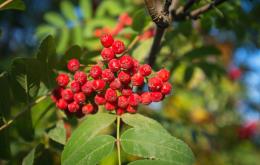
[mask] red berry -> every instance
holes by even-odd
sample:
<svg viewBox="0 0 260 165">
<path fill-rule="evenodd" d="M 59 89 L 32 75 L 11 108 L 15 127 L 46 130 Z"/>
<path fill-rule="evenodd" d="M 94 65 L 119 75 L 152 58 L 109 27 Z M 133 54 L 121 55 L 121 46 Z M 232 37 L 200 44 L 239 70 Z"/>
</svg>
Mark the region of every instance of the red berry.
<svg viewBox="0 0 260 165">
<path fill-rule="evenodd" d="M 109 34 L 105 34 L 101 36 L 100 39 L 101 43 L 103 46 L 108 48 L 108 47 L 112 46 L 112 45 L 114 41 L 113 37 L 111 37 L 113 36 Z"/>
<path fill-rule="evenodd" d="M 58 88 L 53 89 L 51 94 L 51 98 L 53 102 L 57 102 L 61 97 L 61 93 L 63 89 L 63 88 L 58 87 Z"/>
<path fill-rule="evenodd" d="M 62 98 L 67 101 L 72 101 L 74 96 L 74 95 L 71 89 L 64 89 L 61 93 Z"/>
<path fill-rule="evenodd" d="M 103 94 L 97 94 L 94 98 L 94 102 L 98 105 L 104 105 L 106 102 L 106 100 Z"/>
<path fill-rule="evenodd" d="M 161 70 L 157 72 L 158 77 L 164 82 L 168 81 L 170 76 L 170 72 L 169 71 L 165 69 L 161 69 Z"/>
<path fill-rule="evenodd" d="M 130 75 L 126 72 L 122 71 L 120 71 L 118 75 L 119 80 L 123 83 L 126 84 L 130 83 L 131 79 Z"/>
<path fill-rule="evenodd" d="M 89 103 L 85 105 L 82 107 L 82 113 L 85 114 L 89 114 L 93 113 L 95 109 L 93 105 Z"/>
<path fill-rule="evenodd" d="M 106 69 L 102 71 L 102 79 L 107 82 L 109 82 L 113 81 L 115 77 L 114 78 L 114 74 L 110 69 Z"/>
<path fill-rule="evenodd" d="M 133 73 L 134 74 L 138 72 L 139 68 L 139 63 L 136 59 L 132 58 L 133 64 L 132 70 L 131 70 Z"/>
<path fill-rule="evenodd" d="M 114 43 L 112 45 L 112 50 L 113 50 L 115 54 L 120 54 L 124 52 L 125 48 L 125 46 L 123 42 L 118 40 L 114 41 Z"/>
<path fill-rule="evenodd" d="M 134 107 L 129 105 L 126 110 L 128 111 L 126 112 L 132 113 L 136 113 L 137 111 L 137 107 Z"/>
<path fill-rule="evenodd" d="M 163 85 L 161 89 L 161 93 L 165 95 L 171 94 L 170 93 L 172 89 L 172 85 L 168 82 L 164 82 L 166 83 L 163 83 Z"/>
<path fill-rule="evenodd" d="M 73 102 L 69 104 L 68 103 L 68 108 L 69 112 L 73 112 L 71 113 L 78 111 L 80 107 L 78 103 L 74 101 L 75 102 Z"/>
<path fill-rule="evenodd" d="M 121 68 L 125 69 L 128 70 L 126 69 L 131 69 L 133 66 L 133 61 L 132 57 L 129 56 L 129 55 L 125 55 L 121 57 L 120 60 L 120 64 Z"/>
<path fill-rule="evenodd" d="M 152 70 L 150 66 L 151 65 L 145 64 L 141 66 L 140 65 L 139 71 L 141 75 L 145 76 L 149 76 L 151 74 Z"/>
<path fill-rule="evenodd" d="M 124 114 L 125 110 L 121 108 L 119 108 L 116 110 L 116 114 L 120 116 L 120 115 Z"/>
<path fill-rule="evenodd" d="M 143 94 L 142 92 L 141 99 L 141 103 L 145 105 L 148 105 L 152 102 L 150 92 L 144 92 Z"/>
<path fill-rule="evenodd" d="M 116 90 L 120 90 L 122 87 L 121 81 L 117 78 L 115 79 L 111 82 L 109 86 L 111 87 L 109 88 Z"/>
<path fill-rule="evenodd" d="M 114 90 L 110 88 L 109 87 L 106 91 L 105 96 L 106 101 L 113 102 L 115 102 L 117 99 L 117 92 Z"/>
<path fill-rule="evenodd" d="M 63 99 L 59 99 L 56 103 L 57 108 L 61 109 L 62 110 L 66 110 L 68 105 L 68 103 Z"/>
<path fill-rule="evenodd" d="M 82 84 L 86 83 L 87 79 L 87 75 L 83 72 L 81 71 L 77 71 L 74 75 L 74 80 L 78 82 L 82 85 Z"/>
<path fill-rule="evenodd" d="M 123 88 L 122 91 L 122 95 L 128 97 L 131 95 L 133 94 L 131 93 L 133 93 L 131 88 L 129 87 L 127 88 Z"/>
<path fill-rule="evenodd" d="M 129 96 L 128 101 L 129 105 L 133 106 L 137 106 L 141 101 L 141 98 L 138 94 L 134 93 L 133 94 Z"/>
<path fill-rule="evenodd" d="M 159 91 L 161 88 L 163 84 L 163 82 L 160 78 L 156 77 L 152 77 L 154 78 L 150 78 L 148 81 L 148 86 L 151 91 Z"/>
<path fill-rule="evenodd" d="M 78 70 L 79 70 L 80 66 L 80 62 L 76 59 L 73 59 L 69 60 L 69 61 L 67 65 L 68 70 L 72 72 L 74 72 Z"/>
<path fill-rule="evenodd" d="M 58 75 L 56 79 L 57 84 L 61 87 L 66 87 L 68 85 L 69 81 L 69 76 L 66 74 L 61 73 L 61 74 Z"/>
<path fill-rule="evenodd" d="M 103 48 L 102 52 L 101 50 L 101 55 L 104 61 L 108 61 L 112 60 L 115 56 L 115 54 L 111 48 Z"/>
<path fill-rule="evenodd" d="M 93 80 L 92 84 L 92 88 L 96 91 L 99 92 L 103 90 L 104 90 L 104 89 L 106 85 L 105 81 L 100 79 L 96 80 Z"/>
<path fill-rule="evenodd" d="M 81 89 L 83 93 L 87 96 L 89 96 L 93 91 L 92 85 L 92 81 L 88 81 L 83 85 L 82 85 Z"/>
<path fill-rule="evenodd" d="M 90 71 L 90 75 L 93 79 L 97 79 L 101 77 L 102 71 L 101 67 L 97 66 L 99 65 L 95 65 L 91 67 Z"/>
<path fill-rule="evenodd" d="M 85 102 L 86 98 L 85 94 L 83 92 L 79 92 L 79 93 L 74 94 L 74 101 L 78 103 L 79 104 L 83 104 Z"/>
<path fill-rule="evenodd" d="M 116 59 L 113 59 L 109 61 L 108 65 L 109 69 L 113 72 L 116 72 L 120 70 L 120 61 Z"/>
<path fill-rule="evenodd" d="M 106 101 L 105 108 L 106 110 L 111 111 L 115 110 L 116 107 L 115 103 L 107 102 Z"/>
<path fill-rule="evenodd" d="M 128 98 L 125 96 L 119 96 L 118 99 L 118 107 L 122 108 L 126 108 L 128 105 Z"/>
<path fill-rule="evenodd" d="M 163 96 L 161 92 L 150 92 L 151 100 L 154 102 L 158 102 L 162 100 L 164 96 Z"/>
<path fill-rule="evenodd" d="M 142 86 L 144 83 L 144 77 L 139 73 L 137 73 L 133 75 L 131 79 L 131 82 L 133 86 Z"/>
<path fill-rule="evenodd" d="M 81 88 L 81 87 L 80 83 L 74 80 L 73 80 L 70 85 L 71 90 L 75 93 L 80 92 Z"/>
</svg>

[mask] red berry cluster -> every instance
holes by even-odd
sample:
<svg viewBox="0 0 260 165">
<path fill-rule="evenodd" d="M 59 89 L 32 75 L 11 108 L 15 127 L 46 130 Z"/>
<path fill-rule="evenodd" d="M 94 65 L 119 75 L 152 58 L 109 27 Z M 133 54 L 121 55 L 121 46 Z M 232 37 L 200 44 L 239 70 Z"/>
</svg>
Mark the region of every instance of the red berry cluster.
<svg viewBox="0 0 260 165">
<path fill-rule="evenodd" d="M 172 86 L 168 81 L 171 74 L 166 69 L 162 69 L 156 73 L 152 73 L 151 67 L 147 64 L 142 65 L 136 60 L 129 55 L 124 55 L 125 47 L 124 43 L 119 40 L 115 40 L 111 35 L 105 34 L 100 37 L 100 41 L 104 48 L 101 52 L 101 54 L 103 61 L 91 67 L 88 73 L 79 70 L 80 64 L 77 59 L 71 59 L 67 65 L 68 70 L 75 74 L 71 81 L 69 75 L 63 73 L 59 74 L 56 80 L 59 87 L 52 92 L 52 97 L 59 109 L 67 111 L 71 113 L 77 112 L 87 114 L 96 112 L 99 106 L 103 105 L 107 111 L 114 111 L 119 115 L 120 115 L 126 112 L 135 113 L 139 104 L 149 105 L 152 102 L 158 102 L 171 92 Z M 146 84 L 150 91 L 140 91 Z"/>
</svg>

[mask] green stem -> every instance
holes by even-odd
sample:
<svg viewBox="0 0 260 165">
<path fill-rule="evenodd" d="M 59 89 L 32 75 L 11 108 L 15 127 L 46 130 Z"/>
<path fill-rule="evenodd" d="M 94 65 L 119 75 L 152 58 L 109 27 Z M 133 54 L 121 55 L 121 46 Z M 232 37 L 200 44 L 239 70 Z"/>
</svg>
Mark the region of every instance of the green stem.
<svg viewBox="0 0 260 165">
<path fill-rule="evenodd" d="M 121 157 L 120 142 L 120 116 L 117 116 L 117 125 L 116 140 L 117 147 L 118 159 L 118 165 L 121 165 Z"/>
</svg>

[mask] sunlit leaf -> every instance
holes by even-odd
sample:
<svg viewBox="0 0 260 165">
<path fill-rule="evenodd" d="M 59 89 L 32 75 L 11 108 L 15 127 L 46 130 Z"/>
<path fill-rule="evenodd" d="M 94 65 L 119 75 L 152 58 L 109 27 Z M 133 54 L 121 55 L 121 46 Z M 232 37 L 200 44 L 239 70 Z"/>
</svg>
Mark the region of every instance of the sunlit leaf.
<svg viewBox="0 0 260 165">
<path fill-rule="evenodd" d="M 93 145 L 90 143 L 96 143 L 95 138 L 96 140 L 95 136 L 103 129 L 107 127 L 113 123 L 115 121 L 116 117 L 115 115 L 112 115 L 104 113 L 97 113 L 99 114 L 92 115 L 87 117 L 73 133 L 64 148 L 61 159 L 62 160 L 62 164 L 71 164 L 71 163 L 75 164 L 76 163 L 72 161 L 77 161 L 77 159 L 84 159 L 85 155 L 90 152 L 87 146 L 89 145 Z M 111 147 L 111 146 L 110 142 L 112 141 L 112 137 L 108 136 L 101 136 L 99 142 L 105 140 L 108 144 L 106 145 L 106 149 Z M 81 153 L 85 152 L 84 153 L 86 154 L 80 154 Z M 100 147 L 104 144 L 99 144 L 102 145 L 98 147 Z M 84 164 L 85 160 L 84 162 L 81 162 Z"/>
<path fill-rule="evenodd" d="M 147 158 L 164 161 L 171 165 L 192 165 L 194 161 L 194 157 L 192 152 L 188 146 L 183 142 L 169 135 L 153 129 L 143 129 L 131 128 L 126 131 L 122 134 L 121 139 L 122 148 L 125 152 L 129 154 L 134 155 L 145 158 Z"/>
<path fill-rule="evenodd" d="M 98 136 L 89 140 L 87 140 L 82 143 L 77 147 L 81 147 L 82 148 L 78 151 L 75 150 L 73 154 L 72 152 L 72 155 L 68 155 L 68 157 L 63 157 L 62 161 L 62 165 L 69 165 L 73 164 L 78 165 L 92 165 L 96 164 L 101 161 L 101 159 L 105 157 L 110 154 L 113 150 L 115 142 L 115 138 L 111 136 L 107 135 L 102 135 Z"/>
<path fill-rule="evenodd" d="M 66 23 L 63 17 L 57 13 L 53 12 L 49 12 L 45 14 L 44 17 L 47 22 L 57 27 L 61 27 L 61 28 L 65 26 L 66 24 Z"/>
<path fill-rule="evenodd" d="M 58 121 L 55 128 L 51 129 L 48 133 L 48 135 L 50 138 L 51 139 L 61 144 L 65 144 L 66 140 L 66 131 L 64 126 L 64 122 L 61 120 L 59 121 Z"/>
</svg>

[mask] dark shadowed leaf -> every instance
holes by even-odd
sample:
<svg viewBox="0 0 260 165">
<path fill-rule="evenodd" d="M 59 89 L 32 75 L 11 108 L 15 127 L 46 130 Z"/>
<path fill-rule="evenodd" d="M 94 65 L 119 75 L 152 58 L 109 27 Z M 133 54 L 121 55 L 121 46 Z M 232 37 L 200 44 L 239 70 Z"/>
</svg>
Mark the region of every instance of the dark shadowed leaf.
<svg viewBox="0 0 260 165">
<path fill-rule="evenodd" d="M 0 92 L 1 90 L 0 95 L 0 115 L 1 115 L 7 119 L 8 119 L 10 115 L 11 99 L 11 94 L 10 83 L 8 79 L 8 75 L 7 72 L 4 72 L 0 74 Z"/>
<path fill-rule="evenodd" d="M 191 66 L 187 66 L 185 70 L 184 77 L 183 79 L 185 83 L 188 83 L 191 79 L 193 75 L 194 69 L 195 68 Z"/>
<path fill-rule="evenodd" d="M 139 9 L 141 10 L 136 11 L 133 17 L 133 22 L 132 27 L 134 31 L 135 29 L 135 31 L 140 33 L 147 24 L 147 22 L 148 22 L 146 18 L 147 18 L 147 15 L 145 10 L 143 9 Z"/>
<path fill-rule="evenodd" d="M 18 58 L 13 61 L 11 68 L 11 72 L 12 84 L 13 93 L 15 93 L 15 98 L 27 103 L 33 99 L 37 94 L 42 76 L 42 66 L 39 60 L 35 59 L 25 58 Z"/>
<path fill-rule="evenodd" d="M 0 133 L 0 159 L 6 159 L 6 160 L 10 159 L 11 153 L 10 147 L 10 143 L 9 130 L 7 129 L 3 130 L 1 130 Z M 0 126 L 2 126 L 4 124 L 3 119 L 3 117 L 0 113 Z"/>
<path fill-rule="evenodd" d="M 220 54 L 219 48 L 218 50 L 216 47 L 208 46 L 204 46 L 206 47 L 202 47 L 194 49 L 193 49 L 187 53 L 181 58 L 185 59 L 190 60 L 194 59 L 203 58 L 210 56 L 219 56 Z"/>
<path fill-rule="evenodd" d="M 55 74 L 53 71 L 54 68 L 57 63 L 55 47 L 55 42 L 53 37 L 49 35 L 43 40 L 40 46 L 37 54 L 37 58 L 42 64 L 42 68 L 41 68 L 43 76 L 42 75 L 42 79 L 47 88 L 51 88 L 55 86 Z"/>
</svg>

